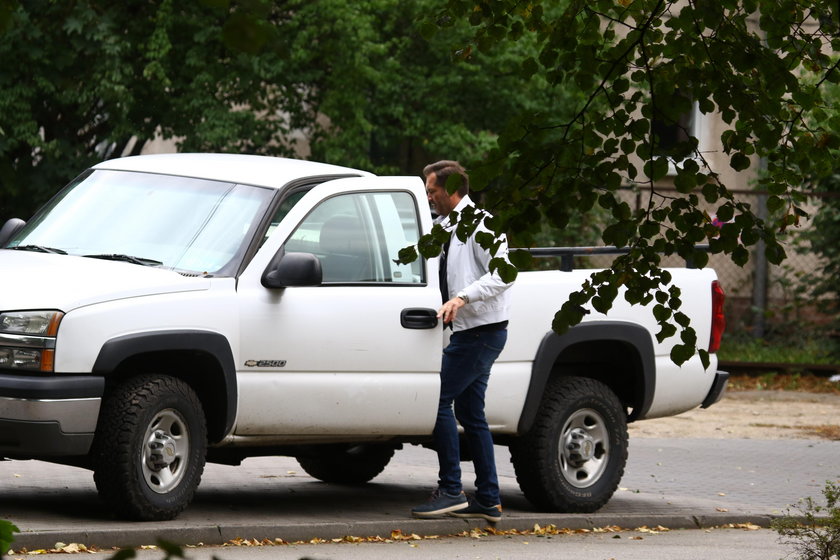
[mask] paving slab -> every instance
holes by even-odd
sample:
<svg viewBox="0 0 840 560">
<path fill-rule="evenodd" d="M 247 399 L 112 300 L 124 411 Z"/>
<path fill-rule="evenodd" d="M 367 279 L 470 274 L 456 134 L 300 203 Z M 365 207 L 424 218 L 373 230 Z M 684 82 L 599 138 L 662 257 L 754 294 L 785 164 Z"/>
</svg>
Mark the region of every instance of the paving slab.
<svg viewBox="0 0 840 560">
<path fill-rule="evenodd" d="M 0 461 L 0 518 L 12 521 L 20 530 L 13 545 L 17 549 L 52 548 L 57 541 L 103 547 L 153 545 L 159 537 L 180 544 L 220 544 L 237 538 L 293 541 L 350 536 L 388 536 L 393 532 L 450 535 L 487 523 L 460 519 L 412 520 L 409 508 L 425 501 L 438 476 L 434 452 L 411 445 L 396 454 L 391 464 L 370 484 L 355 487 L 321 483 L 306 475 L 293 458 L 250 458 L 238 467 L 208 464 L 193 504 L 173 522 L 128 522 L 116 519 L 100 504 L 90 471 L 36 461 Z M 804 497 L 820 498 L 827 480 L 840 481 L 840 442 L 796 440 L 631 439 L 629 462 L 620 488 L 606 506 L 594 514 L 565 514 L 537 512 L 519 491 L 506 447 L 496 448 L 505 513 L 498 529 L 531 529 L 536 524 L 574 529 L 616 526 L 627 528 L 664 526 L 672 529 L 707 527 L 744 523 L 766 526 Z M 463 464 L 466 490 L 471 490 L 473 476 L 468 463 Z"/>
</svg>

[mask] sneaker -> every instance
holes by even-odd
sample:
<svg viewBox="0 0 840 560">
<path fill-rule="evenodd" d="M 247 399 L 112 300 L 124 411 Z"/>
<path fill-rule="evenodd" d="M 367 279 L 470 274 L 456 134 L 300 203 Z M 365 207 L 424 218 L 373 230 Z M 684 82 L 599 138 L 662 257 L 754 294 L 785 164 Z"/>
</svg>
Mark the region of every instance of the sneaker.
<svg viewBox="0 0 840 560">
<path fill-rule="evenodd" d="M 412 516 L 420 518 L 429 518 L 443 516 L 443 515 L 467 508 L 469 505 L 467 498 L 463 492 L 456 495 L 449 494 L 438 488 L 432 494 L 428 502 L 425 504 L 412 508 Z"/>
<path fill-rule="evenodd" d="M 492 523 L 500 522 L 502 515 L 502 506 L 498 504 L 494 506 L 484 506 L 474 499 L 470 499 L 468 507 L 455 511 L 450 512 L 449 515 L 461 518 L 482 518 Z"/>
</svg>

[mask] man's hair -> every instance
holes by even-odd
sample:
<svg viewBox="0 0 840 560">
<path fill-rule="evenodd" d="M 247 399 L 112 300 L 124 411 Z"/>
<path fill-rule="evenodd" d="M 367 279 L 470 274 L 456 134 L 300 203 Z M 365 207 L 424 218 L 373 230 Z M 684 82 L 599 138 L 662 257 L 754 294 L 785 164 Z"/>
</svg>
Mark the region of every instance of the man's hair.
<svg viewBox="0 0 840 560">
<path fill-rule="evenodd" d="M 423 170 L 424 177 L 428 177 L 431 173 L 435 175 L 435 185 L 446 188 L 448 178 L 452 175 L 460 175 L 460 183 L 456 192 L 459 196 L 464 197 L 469 193 L 469 178 L 463 166 L 456 161 L 444 160 L 427 165 Z"/>
</svg>

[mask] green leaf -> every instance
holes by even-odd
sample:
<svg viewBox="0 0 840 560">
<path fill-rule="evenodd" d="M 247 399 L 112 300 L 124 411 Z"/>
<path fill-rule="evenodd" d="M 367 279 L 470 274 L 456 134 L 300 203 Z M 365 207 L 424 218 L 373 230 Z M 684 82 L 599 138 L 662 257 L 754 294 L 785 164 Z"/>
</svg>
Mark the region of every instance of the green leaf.
<svg viewBox="0 0 840 560">
<path fill-rule="evenodd" d="M 710 355 L 708 351 L 700 349 L 698 349 L 698 353 L 703 366 L 704 370 L 708 370 L 710 366 Z"/>
<path fill-rule="evenodd" d="M 518 274 L 517 268 L 503 258 L 499 257 L 491 259 L 489 266 L 490 270 L 498 273 L 502 280 L 506 283 L 514 282 Z"/>
<path fill-rule="evenodd" d="M 463 183 L 463 178 L 460 174 L 454 173 L 447 177 L 445 185 L 446 189 L 449 194 L 453 194 L 460 189 Z"/>
<path fill-rule="evenodd" d="M 123 548 L 118 551 L 112 555 L 108 557 L 108 560 L 127 560 L 135 558 L 137 555 L 135 550 L 131 548 Z"/>
<path fill-rule="evenodd" d="M 653 181 L 658 181 L 664 178 L 668 174 L 669 168 L 669 163 L 667 158 L 663 157 L 659 157 L 645 162 L 644 169 L 644 173 Z"/>
<path fill-rule="evenodd" d="M 398 257 L 395 262 L 400 265 L 407 264 L 411 263 L 417 260 L 418 254 L 415 246 L 411 246 L 400 249 L 398 253 Z"/>
<path fill-rule="evenodd" d="M 661 323 L 668 320 L 672 315 L 672 310 L 664 305 L 658 305 L 660 304 L 654 306 L 653 310 L 653 314 L 657 321 L 657 322 Z"/>
<path fill-rule="evenodd" d="M 694 267 L 699 268 L 704 268 L 708 265 L 709 257 L 708 252 L 698 249 L 697 249 L 692 252 L 691 262 Z"/>
<path fill-rule="evenodd" d="M 677 330 L 673 324 L 667 323 L 660 323 L 660 331 L 656 334 L 656 338 L 659 343 L 661 343 L 665 340 L 675 335 Z"/>
<path fill-rule="evenodd" d="M 735 207 L 730 203 L 728 202 L 721 206 L 717 210 L 717 218 L 723 222 L 728 222 L 733 219 L 734 215 Z"/>
<path fill-rule="evenodd" d="M 182 547 L 181 546 L 165 540 L 163 539 L 158 539 L 157 542 L 159 548 L 165 552 L 168 558 L 176 557 L 179 558 L 185 558 Z"/>
<path fill-rule="evenodd" d="M 534 259 L 529 251 L 522 249 L 510 250 L 508 256 L 512 264 L 518 268 L 522 269 L 526 269 L 532 266 Z"/>
<path fill-rule="evenodd" d="M 680 366 L 689 360 L 694 354 L 694 346 L 682 345 L 678 344 L 673 347 L 670 354 L 671 359 L 676 365 Z"/>
<path fill-rule="evenodd" d="M 561 335 L 568 331 L 569 327 L 579 324 L 584 316 L 589 313 L 586 309 L 579 305 L 573 304 L 567 301 L 555 315 L 551 325 L 554 332 Z"/>
<path fill-rule="evenodd" d="M 781 197 L 774 195 L 767 197 L 767 209 L 771 212 L 775 212 L 779 210 L 784 207 L 785 201 Z"/>
<path fill-rule="evenodd" d="M 695 188 L 696 184 L 695 175 L 692 173 L 687 173 L 681 170 L 674 179 L 674 185 L 678 192 L 683 193 L 689 193 Z"/>
<path fill-rule="evenodd" d="M 14 533 L 18 533 L 21 531 L 15 525 L 10 522 L 4 520 L 0 520 L 0 557 L 4 556 L 8 551 L 12 542 L 14 541 Z"/>
<path fill-rule="evenodd" d="M 661 226 L 659 223 L 653 220 L 645 220 L 639 227 L 639 234 L 646 239 L 650 239 L 654 237 L 659 234 Z"/>
<path fill-rule="evenodd" d="M 427 20 L 423 20 L 419 25 L 419 31 L 422 37 L 427 40 L 431 40 L 438 31 L 438 26 Z"/>
<path fill-rule="evenodd" d="M 418 241 L 417 248 L 420 254 L 425 258 L 433 258 L 439 256 L 442 251 L 442 242 L 435 238 L 433 234 L 427 234 L 420 237 Z"/>
<path fill-rule="evenodd" d="M 697 341 L 696 333 L 693 328 L 688 327 L 684 326 L 681 332 L 680 337 L 686 346 L 690 346 L 692 350 L 692 354 Z M 686 318 L 686 325 L 687 323 L 687 316 Z"/>
<path fill-rule="evenodd" d="M 748 262 L 749 258 L 749 252 L 742 246 L 737 246 L 732 252 L 732 259 L 735 264 L 742 267 Z"/>
<path fill-rule="evenodd" d="M 741 152 L 736 152 L 738 153 L 733 154 L 730 160 L 730 165 L 734 170 L 739 171 L 747 170 L 750 166 L 750 159 Z"/>
<path fill-rule="evenodd" d="M 781 264 L 786 257 L 786 253 L 784 249 L 780 244 L 776 243 L 768 243 L 765 249 L 765 254 L 768 261 L 772 264 L 777 265 Z"/>
<path fill-rule="evenodd" d="M 535 74 L 539 71 L 539 66 L 537 62 L 533 57 L 530 57 L 524 61 L 522 65 L 522 75 L 526 78 L 531 76 Z"/>
</svg>

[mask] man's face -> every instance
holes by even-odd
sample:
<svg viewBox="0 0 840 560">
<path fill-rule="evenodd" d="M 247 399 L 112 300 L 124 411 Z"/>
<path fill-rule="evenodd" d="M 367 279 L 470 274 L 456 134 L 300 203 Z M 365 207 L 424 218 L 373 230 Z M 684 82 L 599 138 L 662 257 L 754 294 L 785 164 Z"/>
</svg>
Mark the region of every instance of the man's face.
<svg viewBox="0 0 840 560">
<path fill-rule="evenodd" d="M 452 200 L 453 196 L 448 193 L 445 186 L 438 186 L 436 183 L 436 174 L 432 173 L 426 177 L 426 190 L 429 204 L 436 213 L 440 216 L 448 216 L 455 207 Z"/>
</svg>

